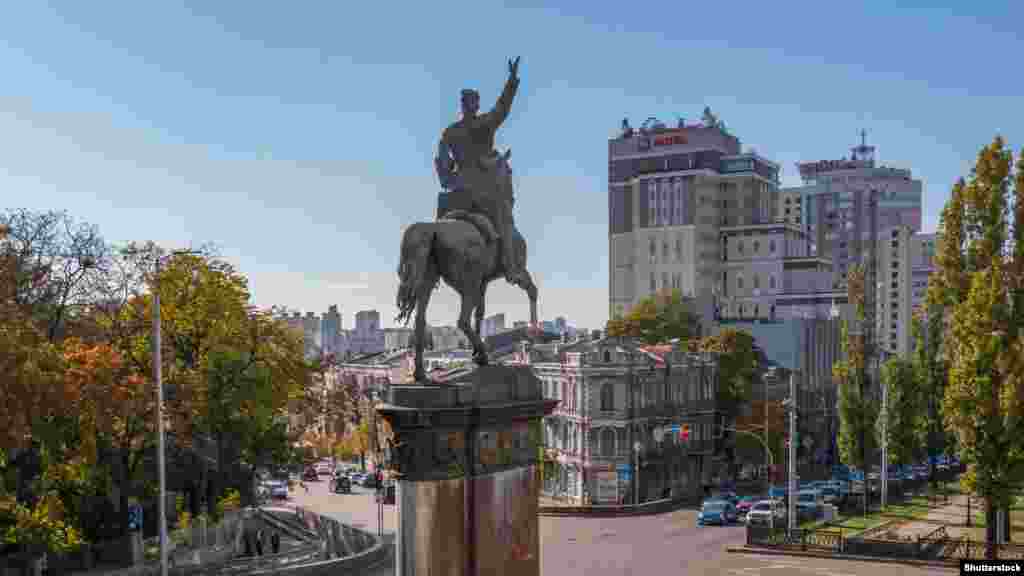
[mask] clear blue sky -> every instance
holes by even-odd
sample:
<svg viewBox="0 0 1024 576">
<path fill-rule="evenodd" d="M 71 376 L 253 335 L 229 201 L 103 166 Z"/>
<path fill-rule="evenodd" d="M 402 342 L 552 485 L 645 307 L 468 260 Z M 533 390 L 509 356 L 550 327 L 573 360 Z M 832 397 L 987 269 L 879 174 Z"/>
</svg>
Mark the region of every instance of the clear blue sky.
<svg viewBox="0 0 1024 576">
<path fill-rule="evenodd" d="M 704 105 L 710 105 L 745 143 L 784 165 L 784 182 L 796 183 L 795 161 L 842 157 L 864 127 L 883 162 L 912 169 L 925 183 L 924 228 L 933 229 L 950 186 L 997 131 L 1017 150 L 1024 144 L 1024 80 L 1016 71 L 1024 55 L 1024 1 L 871 2 L 644 3 L 518 2 L 515 10 L 489 2 L 143 2 L 22 2 L 6 5 L 0 23 L 0 207 L 62 208 L 98 226 L 110 241 L 151 239 L 173 248 L 213 241 L 251 280 L 256 302 L 320 311 L 338 302 L 349 325 L 356 309 L 376 307 L 390 326 L 400 230 L 413 221 L 432 218 L 438 191 L 431 161 L 440 129 L 455 118 L 459 89 L 478 87 L 486 108 L 495 100 L 507 72 L 506 58 L 520 54 L 523 82 L 511 116 L 499 136 L 499 147 L 511 146 L 518 184 L 517 220 L 530 245 L 530 267 L 541 286 L 541 316 L 564 315 L 580 326 L 597 327 L 607 316 L 606 139 L 626 115 L 638 123 L 648 116 L 697 118 Z M 510 319 L 526 319 L 526 296 L 499 283 L 488 299 L 489 312 L 505 311 Z M 437 296 L 430 321 L 451 324 L 455 316 L 454 298 L 447 290 Z"/>
</svg>

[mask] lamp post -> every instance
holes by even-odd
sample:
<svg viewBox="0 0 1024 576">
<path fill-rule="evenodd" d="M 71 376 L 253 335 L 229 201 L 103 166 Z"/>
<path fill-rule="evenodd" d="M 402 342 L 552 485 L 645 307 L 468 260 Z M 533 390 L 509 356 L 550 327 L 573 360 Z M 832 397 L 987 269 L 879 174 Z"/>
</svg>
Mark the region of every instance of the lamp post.
<svg viewBox="0 0 1024 576">
<path fill-rule="evenodd" d="M 638 506 L 640 502 L 639 493 L 639 458 L 642 447 L 642 443 L 638 441 L 633 444 L 634 458 L 634 484 L 635 488 L 634 493 L 634 504 Z"/>
<path fill-rule="evenodd" d="M 758 440 L 764 448 L 768 457 L 769 469 L 774 468 L 774 459 L 773 454 L 766 440 L 760 435 L 750 431 L 727 427 L 723 427 L 723 431 L 730 431 L 738 434 L 742 434 L 750 436 Z M 770 527 L 773 533 L 774 531 L 774 505 L 770 515 Z"/>
<path fill-rule="evenodd" d="M 159 486 L 158 513 L 158 528 L 160 547 L 160 556 L 161 576 L 168 576 L 168 541 L 166 515 L 166 463 L 165 428 L 164 424 L 161 343 L 161 325 L 159 279 L 163 259 L 176 256 L 200 254 L 192 250 L 178 250 L 162 255 L 158 255 L 155 259 L 155 269 L 151 286 L 153 297 L 153 325 L 152 329 L 153 361 L 153 378 L 156 389 L 157 407 L 157 470 Z"/>
</svg>

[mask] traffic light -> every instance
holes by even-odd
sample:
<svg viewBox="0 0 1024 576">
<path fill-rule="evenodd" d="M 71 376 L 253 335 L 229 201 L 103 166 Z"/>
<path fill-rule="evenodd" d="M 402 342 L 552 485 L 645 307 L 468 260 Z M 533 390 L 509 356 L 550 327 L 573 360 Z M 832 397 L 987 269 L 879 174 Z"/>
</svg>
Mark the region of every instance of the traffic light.
<svg viewBox="0 0 1024 576">
<path fill-rule="evenodd" d="M 683 442 L 688 441 L 690 436 L 690 424 L 682 424 L 680 432 L 680 437 Z"/>
</svg>

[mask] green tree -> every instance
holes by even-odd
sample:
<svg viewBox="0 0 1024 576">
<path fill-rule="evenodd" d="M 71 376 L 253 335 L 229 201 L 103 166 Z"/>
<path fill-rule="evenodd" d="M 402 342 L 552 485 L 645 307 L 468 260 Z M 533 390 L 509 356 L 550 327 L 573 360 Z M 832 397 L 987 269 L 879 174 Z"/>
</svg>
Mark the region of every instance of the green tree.
<svg viewBox="0 0 1024 576">
<path fill-rule="evenodd" d="M 902 357 L 892 357 L 882 366 L 882 383 L 887 392 L 886 429 L 889 463 L 898 464 L 910 464 L 920 453 L 920 448 L 923 444 L 926 427 L 926 419 L 925 400 L 918 374 L 912 361 Z"/>
<path fill-rule="evenodd" d="M 854 332 L 844 320 L 842 328 L 842 343 L 844 358 L 833 366 L 833 374 L 839 385 L 839 414 L 840 426 L 838 438 L 838 445 L 843 462 L 864 471 L 870 454 L 877 446 L 876 427 L 879 411 L 877 399 L 870 393 L 865 368 L 866 357 L 865 294 L 865 275 L 862 267 L 854 266 L 848 274 L 848 287 L 849 301 L 853 305 L 859 330 Z M 865 510 L 868 491 L 865 486 Z"/>
<path fill-rule="evenodd" d="M 985 500 L 989 554 L 993 554 L 996 540 L 994 514 L 997 509 L 1008 509 L 1014 486 L 1024 478 L 1024 160 L 1018 160 L 1015 178 L 1013 174 L 1013 155 L 1000 136 L 982 149 L 968 179 L 956 182 L 941 217 L 935 286 L 948 315 L 943 341 L 956 344 L 948 347 L 949 377 L 944 391 L 943 416 L 945 425 L 956 434 L 959 452 L 970 467 L 962 479 L 963 486 Z M 1010 220 L 1011 196 L 1013 215 Z"/>
</svg>

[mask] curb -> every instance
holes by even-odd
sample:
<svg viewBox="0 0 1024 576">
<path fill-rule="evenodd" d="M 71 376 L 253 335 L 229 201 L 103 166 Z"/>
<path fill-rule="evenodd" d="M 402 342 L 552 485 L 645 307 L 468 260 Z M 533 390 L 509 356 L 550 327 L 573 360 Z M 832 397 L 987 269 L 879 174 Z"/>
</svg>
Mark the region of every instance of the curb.
<svg viewBox="0 0 1024 576">
<path fill-rule="evenodd" d="M 886 558 L 870 556 L 860 556 L 841 554 L 820 553 L 797 550 L 784 550 L 747 546 L 726 546 L 726 552 L 733 553 L 763 555 L 786 556 L 841 560 L 893 564 L 899 564 L 922 567 L 944 568 L 950 570 L 958 570 L 958 564 L 936 561 L 894 558 Z"/>
<path fill-rule="evenodd" d="M 623 506 L 538 506 L 538 515 L 549 517 L 598 517 L 602 518 L 615 517 L 649 516 L 673 512 L 690 507 L 696 506 L 691 500 L 665 500 L 636 506 L 631 505 Z"/>
</svg>

